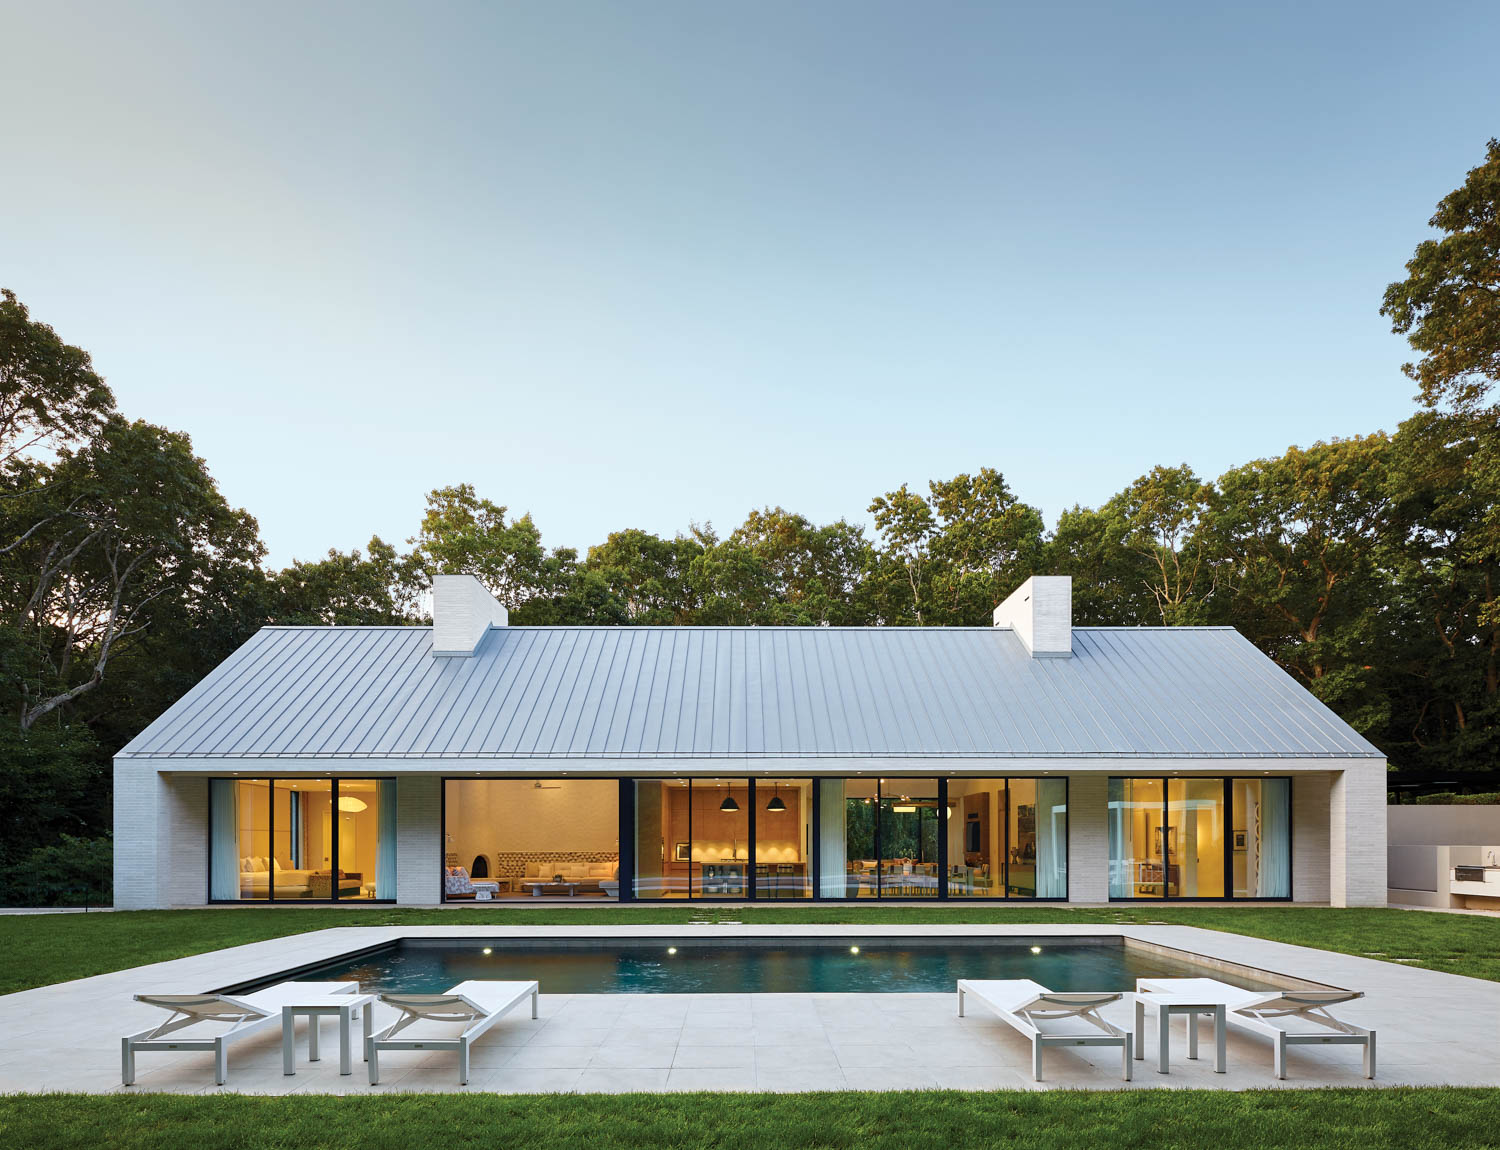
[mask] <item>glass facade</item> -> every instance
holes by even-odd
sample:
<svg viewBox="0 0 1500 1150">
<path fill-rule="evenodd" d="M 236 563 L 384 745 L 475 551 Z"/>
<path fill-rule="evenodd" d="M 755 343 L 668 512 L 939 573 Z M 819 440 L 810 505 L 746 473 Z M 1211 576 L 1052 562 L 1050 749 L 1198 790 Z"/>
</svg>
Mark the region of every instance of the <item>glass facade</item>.
<svg viewBox="0 0 1500 1150">
<path fill-rule="evenodd" d="M 219 779 L 210 780 L 210 837 L 209 896 L 212 901 L 337 901 L 394 899 L 396 879 L 395 781 L 387 779 Z"/>
<path fill-rule="evenodd" d="M 596 899 L 618 899 L 620 886 L 619 784 L 616 779 L 541 778 L 537 779 L 448 779 L 444 784 L 444 899 L 450 901 L 490 901 L 555 896 Z"/>
<path fill-rule="evenodd" d="M 1235 778 L 1213 777 L 1157 778 L 1118 777 L 1109 779 L 1109 810 L 1110 896 L 1116 899 L 1158 899 L 1289 898 L 1291 891 L 1290 778 Z"/>
<path fill-rule="evenodd" d="M 1067 784 L 1065 778 L 967 778 L 947 779 L 947 892 L 949 898 L 1065 898 L 1067 889 Z"/>
</svg>

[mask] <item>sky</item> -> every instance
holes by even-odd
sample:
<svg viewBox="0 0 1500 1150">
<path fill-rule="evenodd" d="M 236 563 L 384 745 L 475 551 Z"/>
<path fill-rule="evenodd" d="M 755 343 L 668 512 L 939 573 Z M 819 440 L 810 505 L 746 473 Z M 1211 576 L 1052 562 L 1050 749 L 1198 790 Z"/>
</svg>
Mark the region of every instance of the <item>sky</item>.
<svg viewBox="0 0 1500 1150">
<path fill-rule="evenodd" d="M 0 281 L 68 341 L 88 349 L 126 414 L 189 433 L 229 501 L 257 516 L 272 566 L 415 533 L 429 489 L 461 482 L 537 522 L 548 545 L 584 548 L 620 528 L 675 534 L 697 521 L 728 533 L 752 507 L 781 505 L 819 522 L 866 517 L 875 494 L 991 465 L 1051 521 L 1073 503 L 1096 506 L 1156 464 L 1188 463 L 1206 478 L 1295 444 L 1392 428 L 1414 410 L 1405 343 L 1377 312 L 1440 200 L 1500 135 L 1500 5 L 1474 4 L 1076 4 L 788 2 L 84 4 L 0 1 Z"/>
</svg>

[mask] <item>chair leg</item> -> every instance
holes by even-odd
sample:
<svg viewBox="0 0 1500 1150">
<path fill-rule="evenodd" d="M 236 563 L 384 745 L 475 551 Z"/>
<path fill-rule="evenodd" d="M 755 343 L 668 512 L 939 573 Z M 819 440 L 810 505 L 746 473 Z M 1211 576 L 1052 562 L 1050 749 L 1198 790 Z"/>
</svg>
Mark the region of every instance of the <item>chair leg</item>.
<svg viewBox="0 0 1500 1150">
<path fill-rule="evenodd" d="M 379 1081 L 378 1046 L 373 1039 L 366 1039 L 366 1056 L 368 1067 L 368 1076 L 370 1085 L 377 1085 Z"/>
<path fill-rule="evenodd" d="M 222 1037 L 215 1039 L 214 1050 L 216 1084 L 222 1086 L 227 1082 L 227 1048 Z"/>
<path fill-rule="evenodd" d="M 531 997 L 531 1016 L 534 1020 L 538 1018 L 538 992 L 533 990 Z"/>
<path fill-rule="evenodd" d="M 1376 1031 L 1370 1031 L 1366 1037 L 1364 1053 L 1364 1076 L 1368 1079 L 1374 1079 L 1376 1075 Z"/>
<path fill-rule="evenodd" d="M 467 1085 L 469 1079 L 470 1061 L 469 1040 L 466 1038 L 460 1039 L 458 1054 L 459 1060 L 459 1075 L 460 1085 Z"/>
<path fill-rule="evenodd" d="M 1283 1032 L 1276 1037 L 1274 1052 L 1274 1070 L 1276 1079 L 1283 1079 L 1287 1077 L 1286 1071 L 1287 1053 L 1287 1034 Z"/>
<path fill-rule="evenodd" d="M 135 1080 L 135 1052 L 129 1037 L 122 1038 L 122 1084 L 128 1086 L 133 1085 Z"/>
<path fill-rule="evenodd" d="M 1133 1071 L 1133 1035 L 1125 1034 L 1122 1048 L 1123 1064 L 1123 1080 L 1127 1082 L 1132 1081 Z"/>
<path fill-rule="evenodd" d="M 957 1015 L 961 1018 L 965 1016 L 965 992 L 961 986 L 957 991 Z"/>
<path fill-rule="evenodd" d="M 1033 1066 L 1034 1080 L 1040 1082 L 1043 1077 L 1043 1046 L 1040 1037 L 1038 1036 L 1033 1038 Z"/>
</svg>

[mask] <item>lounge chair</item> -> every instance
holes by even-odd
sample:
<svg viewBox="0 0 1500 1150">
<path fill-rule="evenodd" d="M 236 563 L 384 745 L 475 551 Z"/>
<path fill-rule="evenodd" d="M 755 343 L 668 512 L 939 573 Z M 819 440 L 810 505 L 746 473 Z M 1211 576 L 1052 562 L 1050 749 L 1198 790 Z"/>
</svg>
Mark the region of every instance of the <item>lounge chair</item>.
<svg viewBox="0 0 1500 1150">
<path fill-rule="evenodd" d="M 958 1016 L 964 1017 L 966 996 L 973 996 L 996 1013 L 1001 1019 L 1031 1040 L 1033 1049 L 1033 1072 L 1035 1080 L 1041 1081 L 1043 1051 L 1046 1046 L 1119 1046 L 1122 1051 L 1122 1074 L 1125 1081 L 1132 1080 L 1132 1037 L 1128 1032 L 1111 1024 L 1098 1015 L 1098 1009 L 1123 998 L 1121 993 L 1053 992 L 1030 979 L 1010 980 L 958 980 Z"/>
<path fill-rule="evenodd" d="M 1273 1043 L 1273 1068 L 1277 1079 L 1286 1079 L 1287 1047 L 1294 1045 L 1362 1045 L 1364 1077 L 1374 1079 L 1376 1070 L 1376 1032 L 1345 1023 L 1329 1014 L 1327 1008 L 1363 997 L 1363 992 L 1344 990 L 1288 990 L 1269 992 L 1247 990 L 1212 978 L 1140 980 L 1139 988 L 1174 994 L 1188 993 L 1225 1004 L 1227 1023 L 1235 1028 L 1269 1037 Z"/>
<path fill-rule="evenodd" d="M 135 994 L 135 1000 L 170 1012 L 168 1018 L 156 1028 L 122 1038 L 122 1084 L 135 1084 L 135 1054 L 140 1051 L 213 1051 L 216 1084 L 226 1083 L 228 1047 L 234 1042 L 282 1022 L 282 1005 L 308 995 L 359 993 L 357 981 L 333 981 L 325 982 L 286 982 L 247 995 L 205 994 Z M 205 1026 L 212 1022 L 231 1023 L 228 1029 L 214 1036 L 165 1038 L 189 1027 Z"/>
<path fill-rule="evenodd" d="M 366 1054 L 371 1085 L 379 1082 L 378 1054 L 382 1050 L 454 1050 L 458 1052 L 460 1085 L 469 1082 L 470 1045 L 518 1004 L 530 998 L 532 1019 L 536 1018 L 539 984 L 534 981 L 464 981 L 443 994 L 382 994 L 379 1000 L 400 1013 L 394 1023 L 368 1040 Z M 419 1021 L 463 1024 L 463 1030 L 454 1038 L 397 1039 L 396 1035 Z"/>
</svg>

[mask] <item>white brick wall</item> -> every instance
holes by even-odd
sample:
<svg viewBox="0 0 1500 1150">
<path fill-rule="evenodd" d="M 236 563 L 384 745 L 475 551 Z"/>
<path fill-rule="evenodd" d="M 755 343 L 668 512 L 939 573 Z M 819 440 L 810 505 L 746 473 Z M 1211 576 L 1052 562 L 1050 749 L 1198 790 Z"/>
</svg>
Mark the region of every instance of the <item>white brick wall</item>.
<svg viewBox="0 0 1500 1150">
<path fill-rule="evenodd" d="M 428 906 L 439 904 L 441 896 L 442 840 L 441 817 L 441 779 L 435 775 L 403 775 L 397 782 L 398 834 L 397 844 L 398 902 L 402 905 Z"/>
<path fill-rule="evenodd" d="M 164 876 L 169 904 L 173 906 L 206 906 L 208 893 L 208 871 L 209 788 L 207 777 L 190 775 L 163 777 L 161 795 L 165 805 L 168 836 L 162 855 L 167 859 Z"/>
<path fill-rule="evenodd" d="M 1387 768 L 1383 761 L 1356 764 L 1333 774 L 1330 787 L 1330 902 L 1335 906 L 1386 906 L 1387 833 L 1386 797 L 1387 793 Z"/>
<path fill-rule="evenodd" d="M 114 767 L 113 805 L 114 845 L 114 906 L 119 909 L 143 909 L 165 906 L 166 902 L 160 882 L 162 871 L 159 850 L 158 822 L 163 807 L 162 786 L 156 770 L 148 765 L 116 760 Z"/>
<path fill-rule="evenodd" d="M 1068 823 L 1069 829 L 1068 902 L 1098 903 L 1109 901 L 1108 776 L 1105 772 L 1068 775 Z"/>
<path fill-rule="evenodd" d="M 1293 875 L 1293 901 L 1323 903 L 1329 901 L 1330 839 L 1329 814 L 1330 776 L 1325 772 L 1292 775 Z"/>
</svg>

